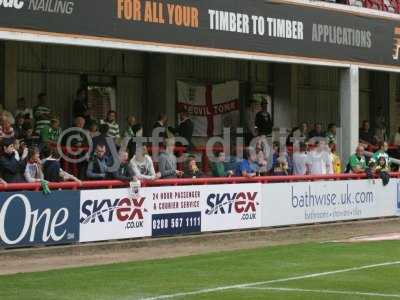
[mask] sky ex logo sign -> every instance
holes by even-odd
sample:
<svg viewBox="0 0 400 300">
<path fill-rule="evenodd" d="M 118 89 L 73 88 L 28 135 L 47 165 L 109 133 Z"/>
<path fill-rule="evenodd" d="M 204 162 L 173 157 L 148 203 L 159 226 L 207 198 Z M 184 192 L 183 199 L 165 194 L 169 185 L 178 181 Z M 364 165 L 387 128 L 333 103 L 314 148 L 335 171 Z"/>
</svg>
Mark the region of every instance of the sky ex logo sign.
<svg viewBox="0 0 400 300">
<path fill-rule="evenodd" d="M 0 0 L 0 8 L 3 7 L 8 8 L 12 8 L 19 9 L 23 8 L 24 4 L 24 1 L 18 0 Z"/>
<path fill-rule="evenodd" d="M 207 198 L 207 204 L 208 208 L 205 211 L 207 215 L 215 215 L 219 214 L 223 215 L 228 214 L 242 214 L 242 220 L 251 220 L 256 218 L 256 206 L 260 204 L 255 201 L 255 200 L 259 192 L 240 192 L 238 193 L 214 193 L 210 194 Z"/>
<path fill-rule="evenodd" d="M 145 197 L 140 197 L 138 198 L 118 198 L 113 200 L 109 199 L 97 200 L 88 200 L 83 203 L 82 208 L 83 217 L 79 220 L 81 224 L 95 223 L 97 222 L 101 223 L 118 222 L 126 222 L 125 229 L 143 228 L 144 224 L 144 213 L 148 211 L 144 207 Z"/>
</svg>

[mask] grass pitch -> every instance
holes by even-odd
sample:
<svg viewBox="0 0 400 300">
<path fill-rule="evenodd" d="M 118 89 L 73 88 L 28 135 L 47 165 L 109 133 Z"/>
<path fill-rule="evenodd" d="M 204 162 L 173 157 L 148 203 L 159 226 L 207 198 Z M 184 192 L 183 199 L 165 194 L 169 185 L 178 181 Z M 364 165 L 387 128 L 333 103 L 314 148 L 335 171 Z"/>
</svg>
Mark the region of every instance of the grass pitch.
<svg viewBox="0 0 400 300">
<path fill-rule="evenodd" d="M 179 258 L 117 264 L 104 266 L 79 268 L 36 273 L 20 274 L 0 277 L 0 300 L 42 300 L 83 299 L 87 300 L 184 299 L 294 299 L 400 299 L 400 241 L 386 241 L 354 244 L 321 244 L 313 243 L 298 245 L 270 247 L 252 250 L 227 252 Z"/>
</svg>

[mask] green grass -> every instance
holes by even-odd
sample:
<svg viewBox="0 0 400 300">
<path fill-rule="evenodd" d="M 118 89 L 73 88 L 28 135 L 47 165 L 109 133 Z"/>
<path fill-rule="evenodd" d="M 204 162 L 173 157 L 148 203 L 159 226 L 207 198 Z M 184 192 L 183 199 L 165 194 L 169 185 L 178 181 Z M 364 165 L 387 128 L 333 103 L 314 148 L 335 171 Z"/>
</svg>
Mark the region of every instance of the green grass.
<svg viewBox="0 0 400 300">
<path fill-rule="evenodd" d="M 0 300 L 18 299 L 41 300 L 53 299 L 120 300 L 138 299 L 160 295 L 194 291 L 209 288 L 264 281 L 335 270 L 400 260 L 400 241 L 354 244 L 308 244 L 263 248 L 252 250 L 227 252 L 171 259 L 117 264 L 105 266 L 77 268 L 46 272 L 0 276 Z M 282 287 L 318 290 L 352 291 L 374 293 L 395 294 L 400 295 L 400 265 L 395 265 L 377 268 L 285 282 L 257 286 L 258 288 L 267 287 Z M 391 299 L 374 296 L 347 295 L 288 291 L 277 291 L 254 289 L 231 289 L 227 290 L 181 297 L 176 299 L 292 299 Z"/>
</svg>

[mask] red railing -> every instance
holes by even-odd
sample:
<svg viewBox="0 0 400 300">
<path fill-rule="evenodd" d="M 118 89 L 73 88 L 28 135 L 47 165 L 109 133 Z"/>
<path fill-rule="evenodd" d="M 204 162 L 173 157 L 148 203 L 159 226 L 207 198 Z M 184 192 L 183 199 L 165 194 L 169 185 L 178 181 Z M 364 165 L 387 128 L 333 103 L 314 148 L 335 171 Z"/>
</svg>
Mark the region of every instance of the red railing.
<svg viewBox="0 0 400 300">
<path fill-rule="evenodd" d="M 365 179 L 368 177 L 364 174 L 340 174 L 336 175 L 304 176 L 272 176 L 248 178 L 242 177 L 220 178 L 209 178 L 187 179 L 163 179 L 151 181 L 142 181 L 142 187 L 167 186 L 200 185 L 227 184 L 254 183 L 274 183 L 295 182 L 333 180 L 354 180 Z M 92 189 L 106 189 L 128 187 L 130 183 L 116 180 L 106 180 L 102 181 L 85 181 L 80 184 L 76 182 L 48 183 L 51 190 L 56 190 L 60 189 L 65 190 Z M 39 183 L 20 183 L 16 184 L 0 185 L 0 191 L 17 191 L 22 190 L 39 191 L 41 187 Z M 398 173 L 390 173 L 392 178 L 400 178 L 400 172 Z"/>
</svg>

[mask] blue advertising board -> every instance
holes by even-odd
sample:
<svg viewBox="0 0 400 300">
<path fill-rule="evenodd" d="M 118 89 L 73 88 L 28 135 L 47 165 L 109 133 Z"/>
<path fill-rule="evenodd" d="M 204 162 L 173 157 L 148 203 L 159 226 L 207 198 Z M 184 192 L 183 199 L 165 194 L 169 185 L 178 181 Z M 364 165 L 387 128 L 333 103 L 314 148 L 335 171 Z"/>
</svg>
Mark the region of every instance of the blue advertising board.
<svg viewBox="0 0 400 300">
<path fill-rule="evenodd" d="M 0 246 L 5 248 L 38 245 L 65 244 L 79 241 L 79 223 L 80 191 L 53 191 L 50 195 L 45 195 L 41 192 L 22 192 L 0 193 Z"/>
<path fill-rule="evenodd" d="M 152 235 L 153 237 L 169 235 L 173 235 L 195 233 L 201 233 L 201 211 L 197 212 L 188 212 L 178 213 L 162 214 L 158 214 L 152 215 Z"/>
</svg>

